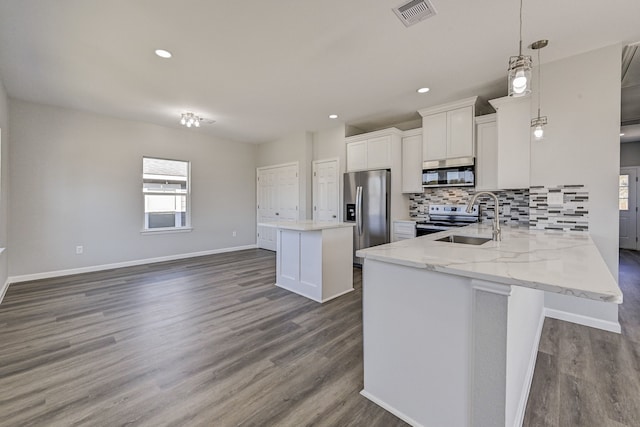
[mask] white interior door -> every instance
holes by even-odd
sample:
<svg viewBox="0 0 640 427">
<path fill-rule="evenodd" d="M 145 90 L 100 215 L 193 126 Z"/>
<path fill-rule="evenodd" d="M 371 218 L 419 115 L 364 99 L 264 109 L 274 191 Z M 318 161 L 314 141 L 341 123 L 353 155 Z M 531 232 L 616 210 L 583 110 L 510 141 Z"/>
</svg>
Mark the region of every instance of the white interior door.
<svg viewBox="0 0 640 427">
<path fill-rule="evenodd" d="M 297 163 L 287 165 L 259 168 L 257 170 L 257 223 L 285 220 L 296 220 L 298 216 L 298 167 Z M 276 228 L 257 226 L 257 246 L 261 248 L 276 251 Z"/>
<path fill-rule="evenodd" d="M 620 169 L 619 188 L 619 219 L 620 223 L 619 230 L 619 248 L 632 249 L 636 250 L 640 249 L 638 238 L 638 174 L 640 167 L 628 167 Z"/>
<path fill-rule="evenodd" d="M 338 221 L 339 210 L 339 166 L 337 158 L 329 160 L 313 161 L 313 219 L 316 221 Z"/>
</svg>

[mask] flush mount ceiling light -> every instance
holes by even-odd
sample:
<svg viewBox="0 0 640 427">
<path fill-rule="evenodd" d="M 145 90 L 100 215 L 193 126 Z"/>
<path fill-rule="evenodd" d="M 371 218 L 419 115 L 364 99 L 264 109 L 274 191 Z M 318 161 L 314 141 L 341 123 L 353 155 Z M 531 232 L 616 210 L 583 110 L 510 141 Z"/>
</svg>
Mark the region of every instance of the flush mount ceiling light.
<svg viewBox="0 0 640 427">
<path fill-rule="evenodd" d="M 161 49 L 157 49 L 156 51 L 155 49 L 155 54 L 160 57 L 163 58 L 167 59 L 172 57 L 172 55 L 169 51 Z"/>
<path fill-rule="evenodd" d="M 417 89 L 417 92 L 422 94 L 425 93 L 429 92 L 430 88 L 426 87 L 422 87 L 422 88 Z"/>
<path fill-rule="evenodd" d="M 624 133 L 620 133 L 620 136 L 624 136 L 625 134 Z"/>
<path fill-rule="evenodd" d="M 530 82 L 531 78 L 532 62 L 531 56 L 525 55 L 522 54 L 522 0 L 520 0 L 520 19 L 519 52 L 518 56 L 511 56 L 509 60 L 508 77 L 508 85 L 509 83 L 508 94 L 511 97 L 519 97 L 528 95 L 531 91 Z"/>
<path fill-rule="evenodd" d="M 536 118 L 531 120 L 531 126 L 533 129 L 533 135 L 535 140 L 540 140 L 544 138 L 544 127 L 547 123 L 547 117 L 540 115 L 541 108 L 540 110 L 542 88 L 541 71 L 540 50 L 548 45 L 548 40 L 540 40 L 533 43 L 530 48 L 537 51 L 538 57 L 538 113 Z"/>
<path fill-rule="evenodd" d="M 330 114 L 328 117 L 331 119 L 337 119 L 338 117 L 338 115 L 336 114 Z"/>
<path fill-rule="evenodd" d="M 188 112 L 186 113 L 182 113 L 181 116 L 180 124 L 190 128 L 190 127 L 194 126 L 196 127 L 200 127 L 200 121 L 203 119 L 198 116 L 192 113 Z"/>
</svg>

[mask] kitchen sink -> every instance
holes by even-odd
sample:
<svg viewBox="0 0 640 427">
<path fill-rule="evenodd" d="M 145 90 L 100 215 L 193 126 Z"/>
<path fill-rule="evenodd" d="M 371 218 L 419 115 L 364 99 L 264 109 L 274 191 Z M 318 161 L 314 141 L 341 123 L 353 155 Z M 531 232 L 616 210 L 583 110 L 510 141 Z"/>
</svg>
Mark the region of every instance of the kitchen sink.
<svg viewBox="0 0 640 427">
<path fill-rule="evenodd" d="M 481 245 L 487 242 L 492 240 L 492 238 L 479 237 L 456 235 L 451 235 L 438 239 L 436 241 L 452 243 L 456 243 L 474 245 Z"/>
</svg>

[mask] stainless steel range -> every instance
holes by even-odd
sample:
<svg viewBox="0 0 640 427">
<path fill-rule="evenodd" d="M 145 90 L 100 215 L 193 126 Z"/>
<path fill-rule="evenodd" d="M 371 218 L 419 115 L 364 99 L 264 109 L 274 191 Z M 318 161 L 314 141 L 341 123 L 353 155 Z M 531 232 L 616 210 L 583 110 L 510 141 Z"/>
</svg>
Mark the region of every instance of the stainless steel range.
<svg viewBox="0 0 640 427">
<path fill-rule="evenodd" d="M 465 226 L 479 221 L 479 206 L 474 206 L 471 213 L 466 212 L 466 204 L 460 205 L 429 205 L 429 221 L 416 221 L 416 235 L 419 236 L 435 233 L 457 227 Z"/>
</svg>

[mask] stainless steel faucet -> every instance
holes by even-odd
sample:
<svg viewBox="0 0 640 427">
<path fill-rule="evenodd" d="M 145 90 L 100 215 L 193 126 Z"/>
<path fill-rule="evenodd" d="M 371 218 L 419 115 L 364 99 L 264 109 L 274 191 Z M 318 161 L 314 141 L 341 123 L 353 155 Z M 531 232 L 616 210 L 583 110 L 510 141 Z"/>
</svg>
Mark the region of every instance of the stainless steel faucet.
<svg viewBox="0 0 640 427">
<path fill-rule="evenodd" d="M 499 204 L 498 197 L 494 193 L 486 191 L 481 191 L 474 194 L 474 195 L 467 205 L 466 212 L 471 214 L 473 206 L 478 198 L 482 195 L 487 195 L 493 198 L 495 207 L 495 213 L 493 223 L 492 237 L 494 241 L 501 241 L 501 232 L 499 216 Z"/>
</svg>

